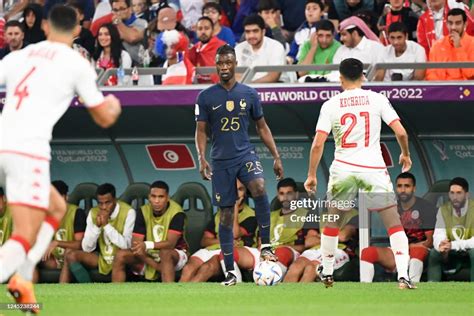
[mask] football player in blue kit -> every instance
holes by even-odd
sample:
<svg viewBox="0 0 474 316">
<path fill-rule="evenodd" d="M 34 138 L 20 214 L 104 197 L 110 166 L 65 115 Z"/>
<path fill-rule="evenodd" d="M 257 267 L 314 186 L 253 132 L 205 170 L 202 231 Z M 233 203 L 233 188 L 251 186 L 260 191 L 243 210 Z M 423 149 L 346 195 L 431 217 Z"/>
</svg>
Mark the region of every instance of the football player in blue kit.
<svg viewBox="0 0 474 316">
<path fill-rule="evenodd" d="M 196 131 L 195 140 L 199 159 L 201 176 L 205 180 L 212 180 L 212 194 L 213 204 L 221 209 L 219 228 L 219 239 L 225 266 L 225 280 L 221 283 L 226 286 L 236 285 L 237 281 L 234 270 L 233 208 L 237 198 L 236 179 L 238 179 L 246 186 L 255 202 L 255 209 L 261 243 L 260 251 L 262 260 L 277 260 L 270 243 L 270 205 L 265 189 L 263 168 L 249 137 L 248 130 L 251 120 L 255 121 L 258 134 L 274 158 L 273 168 L 278 180 L 283 178 L 283 169 L 280 157 L 271 132 L 264 118 L 263 112 L 259 97 L 255 89 L 237 82 L 235 78 L 235 70 L 237 63 L 234 49 L 228 45 L 224 45 L 217 50 L 216 59 L 216 67 L 220 82 L 202 91 L 198 96 L 195 109 L 196 123 Z M 207 129 L 209 125 L 212 145 L 211 150 L 211 165 L 206 161 Z"/>
</svg>

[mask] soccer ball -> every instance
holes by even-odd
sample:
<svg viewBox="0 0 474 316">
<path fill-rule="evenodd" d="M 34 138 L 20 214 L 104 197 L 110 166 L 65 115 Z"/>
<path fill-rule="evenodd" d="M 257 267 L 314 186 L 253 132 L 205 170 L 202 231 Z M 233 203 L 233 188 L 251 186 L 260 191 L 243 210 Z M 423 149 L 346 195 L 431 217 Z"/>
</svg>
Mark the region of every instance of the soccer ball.
<svg viewBox="0 0 474 316">
<path fill-rule="evenodd" d="M 256 284 L 260 286 L 270 286 L 277 285 L 282 280 L 283 274 L 281 267 L 277 263 L 270 261 L 262 261 L 258 263 L 253 272 L 253 277 Z"/>
</svg>

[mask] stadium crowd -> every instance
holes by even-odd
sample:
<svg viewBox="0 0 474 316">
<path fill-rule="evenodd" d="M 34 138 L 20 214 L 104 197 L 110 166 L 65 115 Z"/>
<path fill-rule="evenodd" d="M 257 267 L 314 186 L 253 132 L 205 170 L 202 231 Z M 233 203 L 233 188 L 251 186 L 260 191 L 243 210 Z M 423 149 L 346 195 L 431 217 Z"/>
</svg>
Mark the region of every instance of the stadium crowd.
<svg viewBox="0 0 474 316">
<path fill-rule="evenodd" d="M 114 282 L 147 280 L 152 281 L 159 279 L 163 282 L 196 282 L 215 281 L 223 278 L 223 262 L 218 240 L 220 215 L 220 210 L 216 210 L 204 230 L 199 232 L 201 249 L 191 250 L 185 237 L 190 235 L 187 227 L 186 210 L 171 198 L 168 185 L 163 181 L 157 181 L 151 184 L 147 197 L 143 196 L 146 203 L 136 209 L 117 198 L 115 187 L 108 182 L 98 186 L 95 196 L 97 206 L 85 210 L 76 205 L 68 204 L 68 209 L 52 242 L 37 269 L 60 271 L 59 282 L 91 282 L 90 269 Z M 416 195 L 416 179 L 410 172 L 398 175 L 395 184 L 399 214 L 410 244 L 409 276 L 415 283 L 421 280 L 440 281 L 463 270 L 469 272 L 466 280 L 474 281 L 474 200 L 469 197 L 469 183 L 463 178 L 457 177 L 450 181 L 446 200 L 437 199 L 437 205 Z M 325 224 L 324 216 L 308 216 L 326 214 L 324 209 L 313 210 L 294 206 L 303 198 L 304 194 L 293 179 L 287 178 L 279 181 L 271 215 L 271 241 L 284 275 L 284 282 L 312 282 L 316 280 L 317 266 L 321 263 L 320 232 Z M 335 257 L 335 274 L 339 280 L 372 282 L 376 273 L 376 265 L 380 267 L 378 280 L 392 276 L 395 271 L 394 255 L 391 249 L 382 244 L 373 244 L 359 251 L 358 212 L 357 206 L 343 214 L 344 218 L 340 223 L 339 244 Z M 239 281 L 249 280 L 249 273 L 260 260 L 257 222 L 244 186 L 237 182 L 238 198 L 235 205 L 233 230 L 235 252 L 234 259 Z M 8 239 L 12 230 L 11 216 L 2 190 L 0 194 L 0 246 Z M 55 187 L 67 201 L 69 187 L 62 181 L 52 181 Z M 39 281 L 39 274 L 37 270 L 35 280 Z M 302 217 L 313 220 L 295 220 Z"/>
<path fill-rule="evenodd" d="M 314 65 L 338 64 L 345 58 L 354 57 L 367 64 L 384 63 L 463 62 L 474 61 L 474 8 L 470 0 L 344 0 L 158 0 L 13 0 L 7 2 L 5 14 L 0 20 L 0 59 L 11 52 L 45 39 L 41 21 L 55 3 L 67 3 L 75 8 L 82 27 L 77 32 L 74 47 L 98 69 L 119 68 L 106 81 L 106 85 L 141 84 L 172 84 L 217 83 L 217 75 L 196 71 L 196 67 L 214 67 L 216 49 L 225 44 L 235 46 L 239 66 Z M 378 69 L 374 77 L 375 81 L 426 80 L 474 80 L 474 68 L 455 68 L 450 69 Z M 312 70 L 293 72 L 257 72 L 253 78 L 253 83 L 339 81 L 338 71 Z M 167 73 L 161 75 L 140 75 L 132 73 L 132 80 L 120 70 L 133 67 L 164 67 Z"/>
</svg>

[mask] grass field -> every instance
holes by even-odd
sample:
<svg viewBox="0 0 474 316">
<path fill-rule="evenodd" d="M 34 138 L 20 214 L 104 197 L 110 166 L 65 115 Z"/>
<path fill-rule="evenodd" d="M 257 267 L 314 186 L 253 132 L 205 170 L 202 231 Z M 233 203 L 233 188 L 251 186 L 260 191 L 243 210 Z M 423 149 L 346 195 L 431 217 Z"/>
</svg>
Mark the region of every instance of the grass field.
<svg viewBox="0 0 474 316">
<path fill-rule="evenodd" d="M 448 316 L 452 315 L 463 316 L 474 315 L 474 283 L 420 283 L 418 290 L 398 290 L 395 283 L 382 283 L 364 284 L 339 282 L 331 289 L 325 289 L 320 283 L 306 284 L 283 284 L 273 287 L 258 287 L 253 284 L 239 284 L 234 287 L 225 288 L 217 283 L 189 284 L 134 283 L 114 284 L 72 284 L 68 285 L 42 284 L 36 286 L 38 301 L 44 304 L 42 315 L 80 316 L 99 315 L 151 315 L 156 316 L 175 315 L 221 315 L 225 316 L 240 315 L 271 316 L 332 315 L 401 315 L 408 316 L 437 315 Z M 0 310 L 0 315 L 23 315 L 18 311 L 10 311 Z M 2 295 L 0 302 L 10 302 L 10 299 Z M 6 290 L 3 284 L 0 291 Z"/>
</svg>

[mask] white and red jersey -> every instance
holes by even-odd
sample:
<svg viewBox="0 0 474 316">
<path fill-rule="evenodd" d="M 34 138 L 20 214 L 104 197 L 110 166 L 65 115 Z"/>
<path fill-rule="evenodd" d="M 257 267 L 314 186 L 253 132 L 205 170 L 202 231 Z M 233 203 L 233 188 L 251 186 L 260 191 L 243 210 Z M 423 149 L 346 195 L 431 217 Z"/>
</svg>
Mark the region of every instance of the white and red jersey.
<svg viewBox="0 0 474 316">
<path fill-rule="evenodd" d="M 386 168 L 382 154 L 380 145 L 381 123 L 382 119 L 388 125 L 399 119 L 397 114 L 386 97 L 378 93 L 372 91 L 360 89 L 347 90 L 325 102 L 321 109 L 316 129 L 316 131 L 328 134 L 332 131 L 335 142 L 335 157 L 333 163 L 343 170 L 361 172 L 379 171 Z"/>
<path fill-rule="evenodd" d="M 76 93 L 80 96 L 85 104 L 89 107 L 97 106 L 103 103 L 104 98 L 96 83 L 96 73 L 88 61 L 66 45 L 57 42 L 43 41 L 7 55 L 0 64 L 0 84 L 6 84 L 6 99 L 2 114 L 1 135 L 1 145 L 0 152 L 16 152 L 50 160 L 50 143 L 53 127 L 66 111 Z"/>
</svg>

